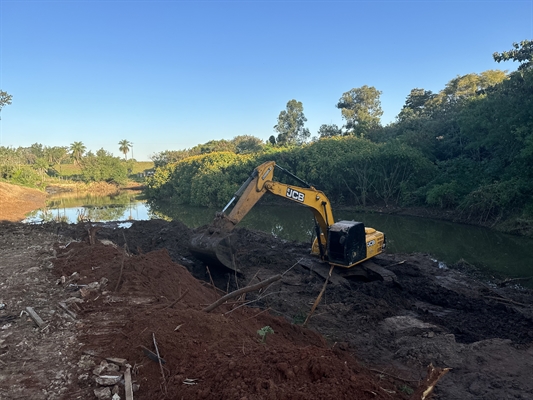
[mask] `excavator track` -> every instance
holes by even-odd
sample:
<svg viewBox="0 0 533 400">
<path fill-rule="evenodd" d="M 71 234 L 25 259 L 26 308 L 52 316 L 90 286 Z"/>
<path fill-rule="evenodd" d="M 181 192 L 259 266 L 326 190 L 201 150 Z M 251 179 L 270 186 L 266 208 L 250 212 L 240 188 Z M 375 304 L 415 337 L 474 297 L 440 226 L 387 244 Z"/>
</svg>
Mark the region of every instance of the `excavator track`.
<svg viewBox="0 0 533 400">
<path fill-rule="evenodd" d="M 349 287 L 349 280 L 368 281 L 374 281 L 379 280 L 388 283 L 397 282 L 397 276 L 391 271 L 378 265 L 370 260 L 368 260 L 349 268 L 335 267 L 332 274 L 329 278 L 329 281 L 333 284 L 343 285 Z M 302 258 L 298 263 L 313 272 L 325 279 L 328 278 L 330 268 L 330 264 L 313 258 Z"/>
</svg>

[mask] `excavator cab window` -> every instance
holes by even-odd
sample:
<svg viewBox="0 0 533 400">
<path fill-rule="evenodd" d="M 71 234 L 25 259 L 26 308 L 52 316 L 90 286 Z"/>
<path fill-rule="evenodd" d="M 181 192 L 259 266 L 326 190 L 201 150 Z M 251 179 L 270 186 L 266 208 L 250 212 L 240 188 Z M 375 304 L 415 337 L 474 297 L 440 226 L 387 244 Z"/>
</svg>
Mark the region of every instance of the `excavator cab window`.
<svg viewBox="0 0 533 400">
<path fill-rule="evenodd" d="M 339 221 L 331 226 L 328 233 L 328 250 L 327 252 L 329 261 L 333 263 L 349 266 L 365 258 L 366 258 L 366 237 L 364 224 L 362 222 L 348 221 Z"/>
</svg>

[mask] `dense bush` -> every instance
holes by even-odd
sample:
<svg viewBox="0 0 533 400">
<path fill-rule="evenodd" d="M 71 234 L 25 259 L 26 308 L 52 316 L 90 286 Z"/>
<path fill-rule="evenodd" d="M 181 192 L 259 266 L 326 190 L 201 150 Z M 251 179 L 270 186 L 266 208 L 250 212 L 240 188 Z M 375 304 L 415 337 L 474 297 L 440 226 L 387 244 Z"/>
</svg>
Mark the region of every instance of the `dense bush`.
<svg viewBox="0 0 533 400">
<path fill-rule="evenodd" d="M 411 191 L 428 182 L 434 174 L 434 166 L 417 151 L 404 145 L 376 144 L 364 139 L 350 137 L 326 138 L 302 147 L 272 148 L 264 152 L 246 156 L 227 152 L 212 153 L 200 156 L 189 157 L 174 164 L 159 168 L 149 182 L 148 197 L 162 199 L 172 197 L 175 202 L 201 206 L 222 206 L 232 197 L 234 193 L 255 167 L 266 161 L 272 160 L 318 189 L 324 191 L 331 200 L 352 204 L 397 204 Z M 300 186 L 304 184 L 284 175 L 280 171 L 276 171 L 274 179 Z"/>
<path fill-rule="evenodd" d="M 120 158 L 114 157 L 108 152 L 102 149 L 94 155 L 90 154 L 82 159 L 82 176 L 85 182 L 94 182 L 103 181 L 111 183 L 121 184 L 127 182 L 127 167 Z"/>
</svg>

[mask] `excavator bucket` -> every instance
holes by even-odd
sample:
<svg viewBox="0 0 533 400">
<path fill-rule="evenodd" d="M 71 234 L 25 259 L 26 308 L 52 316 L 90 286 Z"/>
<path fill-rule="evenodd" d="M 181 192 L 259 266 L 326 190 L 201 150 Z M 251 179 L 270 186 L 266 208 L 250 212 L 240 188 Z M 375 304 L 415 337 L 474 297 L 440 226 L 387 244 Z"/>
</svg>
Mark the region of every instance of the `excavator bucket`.
<svg viewBox="0 0 533 400">
<path fill-rule="evenodd" d="M 203 261 L 208 265 L 223 266 L 236 272 L 240 272 L 235 263 L 235 250 L 232 245 L 232 234 L 227 234 L 223 235 L 217 233 L 211 234 L 207 233 L 198 234 L 192 237 L 189 249 L 194 256 Z"/>
</svg>

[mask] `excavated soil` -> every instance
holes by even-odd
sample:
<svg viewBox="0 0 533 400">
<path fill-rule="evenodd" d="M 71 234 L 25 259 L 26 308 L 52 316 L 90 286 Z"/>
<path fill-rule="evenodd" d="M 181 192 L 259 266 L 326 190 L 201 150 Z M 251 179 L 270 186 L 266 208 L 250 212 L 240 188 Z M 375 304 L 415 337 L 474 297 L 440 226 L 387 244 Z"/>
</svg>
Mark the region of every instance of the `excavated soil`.
<svg viewBox="0 0 533 400">
<path fill-rule="evenodd" d="M 115 224 L 89 225 L 46 224 L 42 225 L 0 224 L 0 270 L 2 274 L 0 302 L 6 304 L 0 311 L 0 399 L 62 399 L 125 398 L 124 371 L 132 373 L 134 399 L 421 399 L 428 365 L 450 369 L 435 386 L 435 399 L 533 399 L 533 293 L 518 286 L 501 286 L 471 278 L 466 265 L 440 269 L 438 262 L 423 254 L 382 254 L 374 259 L 374 264 L 394 274 L 396 279 L 371 281 L 332 279 L 306 327 L 302 326 L 325 282 L 321 274 L 302 266 L 299 261 L 309 258 L 307 244 L 283 241 L 259 232 L 239 228 L 232 239 L 236 247 L 235 262 L 242 275 L 205 264 L 190 253 L 188 243 L 195 232 L 177 221 L 136 221 L 127 230 Z M 260 282 L 279 274 L 282 278 L 260 290 L 231 299 L 208 313 L 203 309 L 229 292 Z M 40 329 L 32 319 L 30 306 L 43 320 Z"/>
<path fill-rule="evenodd" d="M 9 221 L 14 222 L 22 220 L 28 212 L 45 206 L 46 197 L 46 193 L 35 189 L 14 185 L 4 182 L 0 182 L 0 221 Z"/>
</svg>

